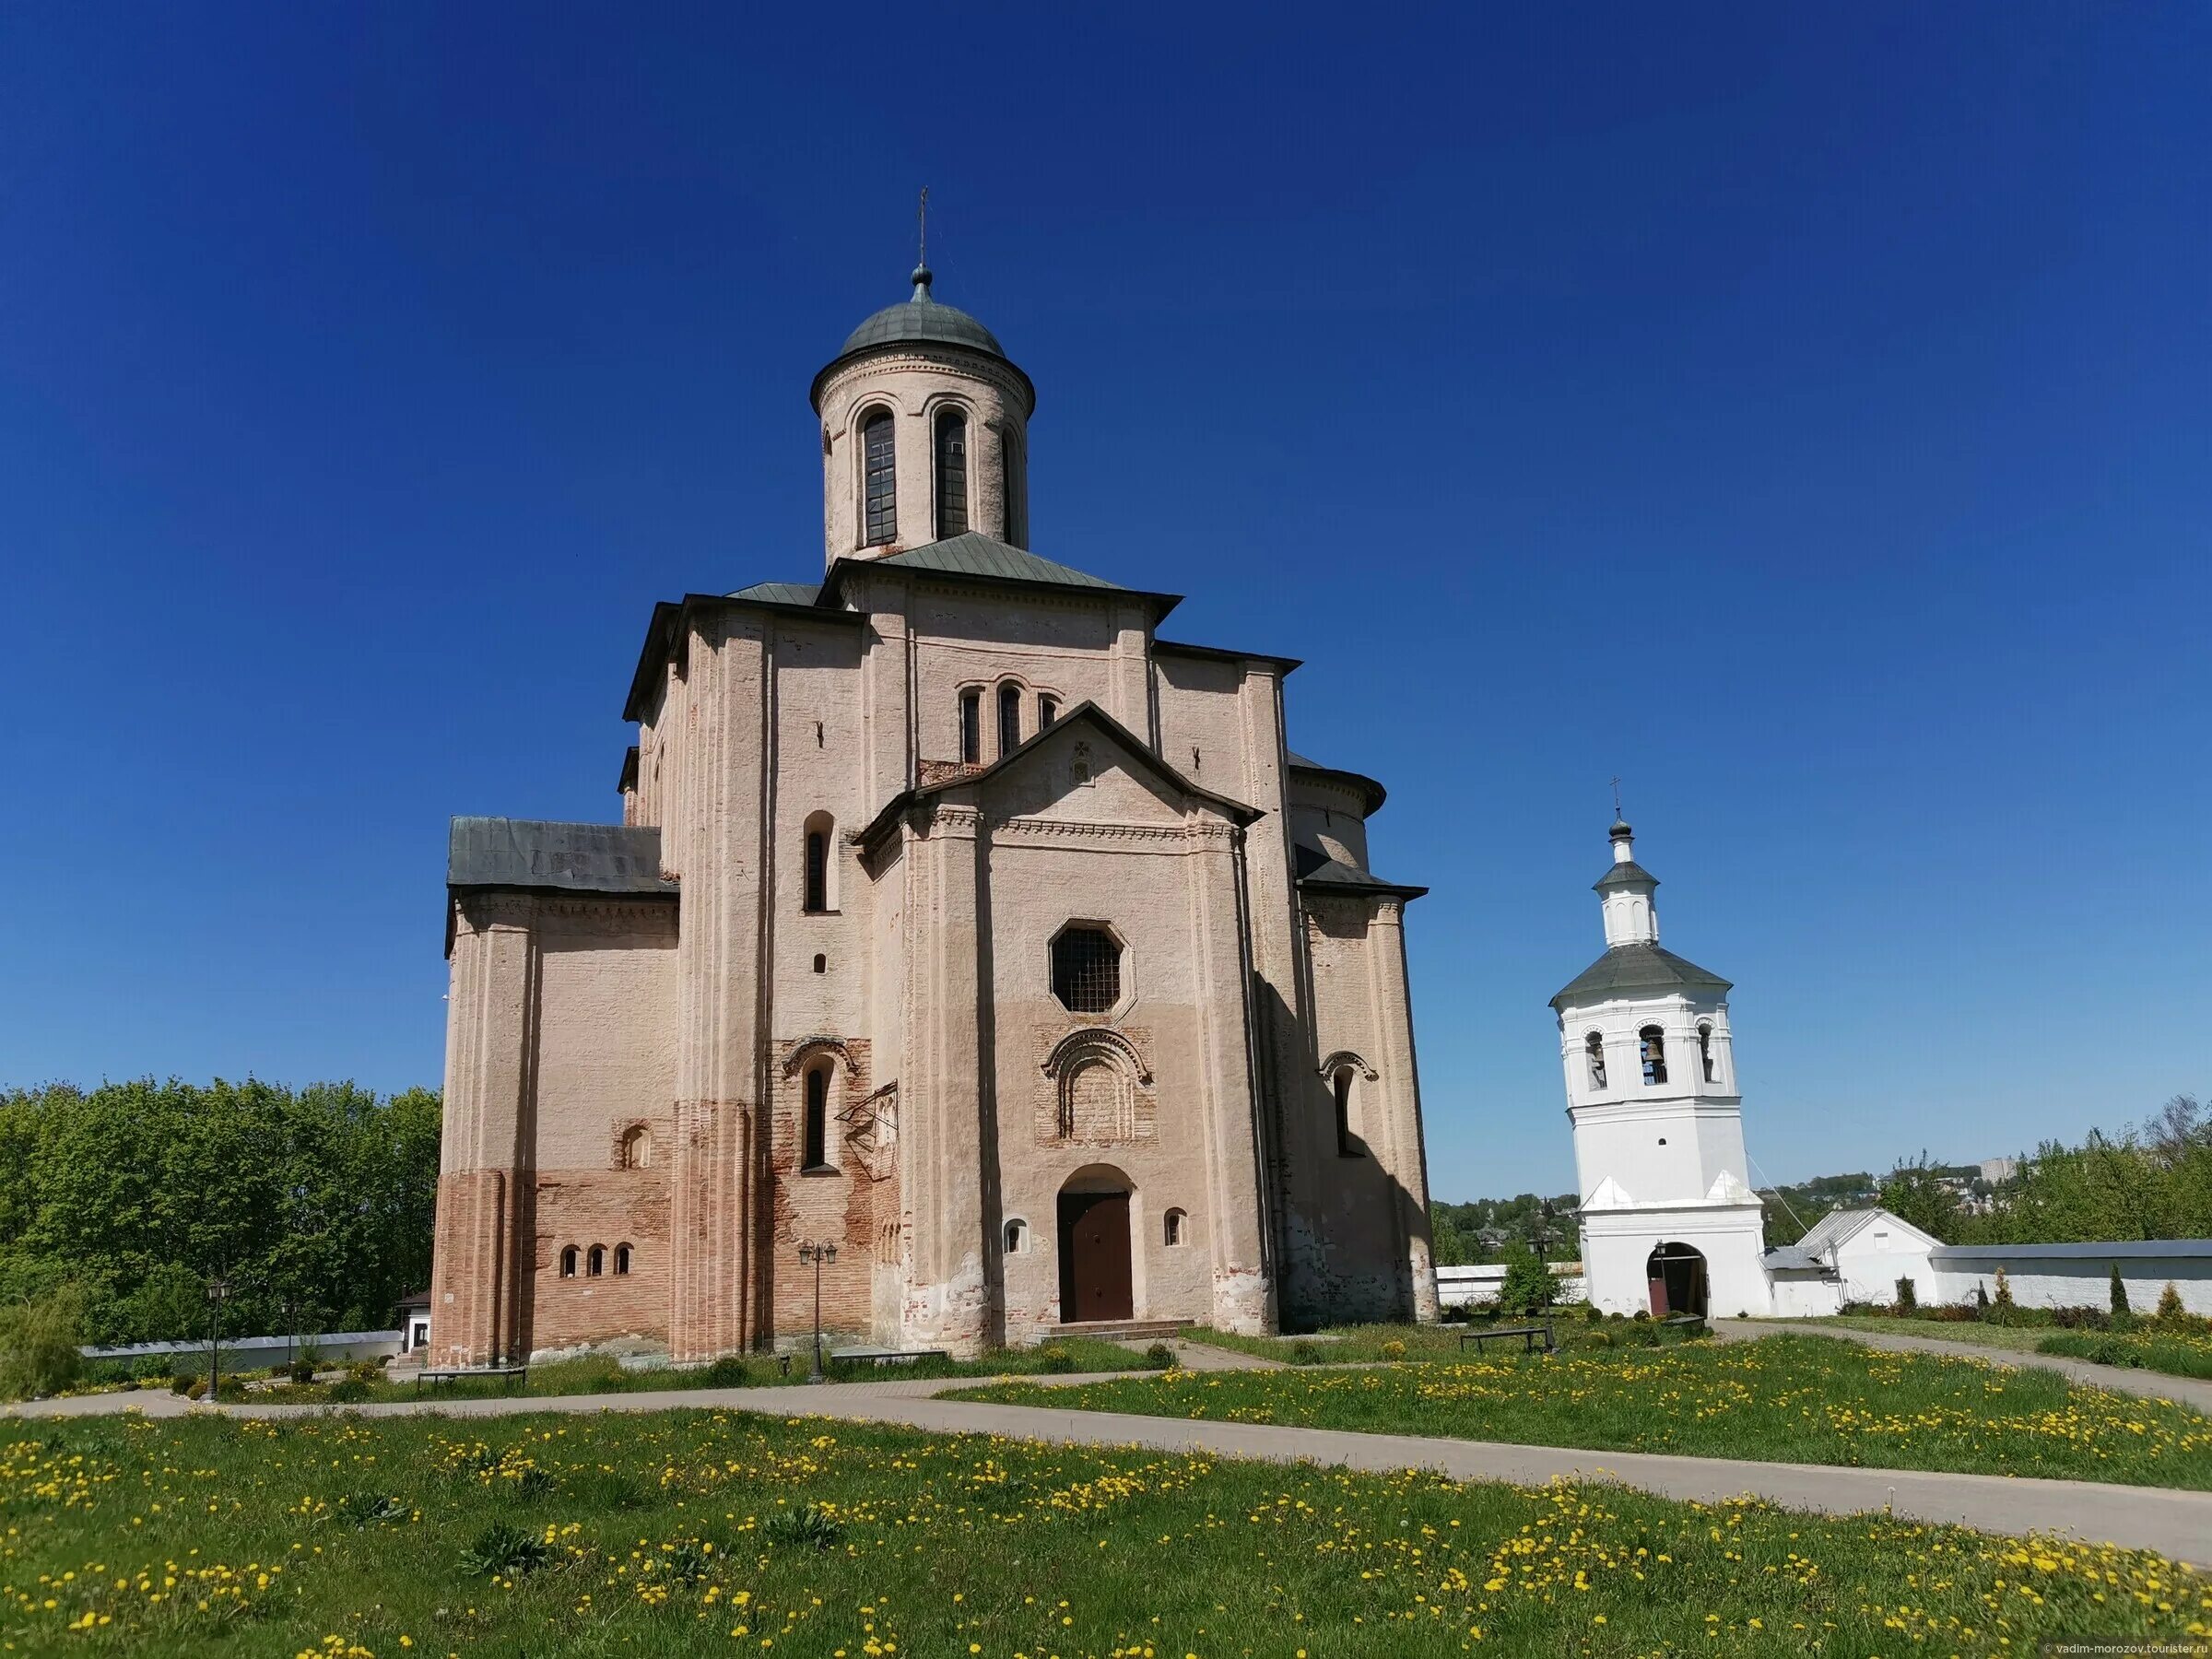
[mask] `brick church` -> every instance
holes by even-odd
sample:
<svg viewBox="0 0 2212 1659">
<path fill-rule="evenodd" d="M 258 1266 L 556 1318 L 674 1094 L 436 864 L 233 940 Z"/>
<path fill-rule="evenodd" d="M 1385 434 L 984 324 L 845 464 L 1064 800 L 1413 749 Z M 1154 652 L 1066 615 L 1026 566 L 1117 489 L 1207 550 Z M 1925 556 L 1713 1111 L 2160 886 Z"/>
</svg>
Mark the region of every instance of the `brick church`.
<svg viewBox="0 0 2212 1659">
<path fill-rule="evenodd" d="M 1162 637 L 1179 596 L 1125 587 L 1032 552 L 1025 463 L 1036 389 L 985 326 L 935 298 L 922 268 L 910 297 L 865 320 L 811 384 L 823 468 L 824 568 L 818 582 L 775 581 L 656 605 L 629 691 L 619 825 L 456 818 L 446 896 L 451 982 L 429 1363 L 505 1364 L 629 1337 L 665 1346 L 677 1364 L 790 1341 L 810 1329 L 814 1277 L 800 1244 L 834 1244 L 822 1281 L 824 1326 L 883 1345 L 974 1352 L 1077 1328 L 1180 1319 L 1253 1333 L 1351 1317 L 1435 1317 L 1421 1117 L 1403 934 L 1404 906 L 1422 892 L 1371 870 L 1366 830 L 1382 785 L 1286 747 L 1285 657 Z"/>
</svg>

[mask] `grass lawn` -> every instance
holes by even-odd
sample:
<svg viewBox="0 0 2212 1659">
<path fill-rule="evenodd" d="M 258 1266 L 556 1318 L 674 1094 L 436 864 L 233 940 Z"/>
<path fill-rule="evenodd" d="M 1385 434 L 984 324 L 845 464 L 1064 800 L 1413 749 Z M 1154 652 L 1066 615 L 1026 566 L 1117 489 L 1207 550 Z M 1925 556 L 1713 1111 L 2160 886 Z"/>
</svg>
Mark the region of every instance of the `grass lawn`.
<svg viewBox="0 0 2212 1659">
<path fill-rule="evenodd" d="M 1458 1360 L 1483 1351 L 1494 1356 L 1519 1348 L 1519 1339 L 1501 1339 L 1480 1349 L 1462 1347 L 1461 1336 L 1469 1332 L 1515 1329 L 1544 1321 L 1515 1316 L 1446 1324 L 1374 1324 L 1331 1326 L 1308 1335 L 1251 1335 L 1198 1326 L 1186 1334 L 1192 1340 L 1289 1363 L 1312 1362 L 1328 1364 L 1362 1362 Z M 1656 1326 L 1634 1321 L 1586 1322 L 1580 1313 L 1552 1315 L 1554 1338 L 1562 1348 L 1595 1349 L 1639 1345 L 1648 1337 L 1669 1344 L 1680 1340 L 1671 1334 L 1661 1335 Z"/>
<path fill-rule="evenodd" d="M 423 1386 L 378 1378 L 333 1397 L 334 1384 L 283 1384 L 233 1395 L 229 1373 L 226 1373 L 223 1396 L 269 1403 L 305 1404 L 559 1396 L 604 1393 L 656 1392 L 699 1387 L 768 1386 L 806 1382 L 808 1356 L 796 1354 L 786 1373 L 778 1358 L 766 1356 L 725 1359 L 703 1368 L 628 1371 L 610 1357 L 590 1357 L 532 1366 L 523 1380 L 498 1377 L 466 1378 Z M 893 1368 L 830 1362 L 828 1372 L 838 1381 L 887 1377 L 987 1378 L 1053 1371 L 1072 1372 L 1139 1371 L 1147 1368 L 1141 1352 L 1094 1337 L 1071 1336 L 1035 1347 L 1000 1350 L 975 1360 L 919 1359 Z M 265 1379 L 266 1371 L 255 1371 L 244 1381 Z M 205 1382 L 205 1353 L 198 1366 Z"/>
<path fill-rule="evenodd" d="M 1799 1322 L 1808 1326 L 1832 1326 L 1875 1334 L 1926 1337 L 2019 1353 L 2035 1353 L 2041 1341 L 2051 1334 L 2050 1330 L 1988 1325 L 1977 1323 L 1951 1322 L 1874 1315 L 1840 1315 L 1808 1319 Z"/>
<path fill-rule="evenodd" d="M 1741 1457 L 1782 1462 L 1998 1473 L 2212 1489 L 2212 1419 L 2182 1406 L 2073 1385 L 2051 1371 L 2005 1369 L 1979 1360 L 1886 1352 L 1828 1337 L 1784 1335 L 1751 1342 L 1596 1351 L 1347 1370 L 1184 1372 L 1051 1389 L 1016 1382 L 961 1393 L 963 1397 L 1159 1416 L 1274 1423 L 1583 1448 Z"/>
<path fill-rule="evenodd" d="M 2212 1583 L 2143 1552 L 2006 1539 L 1876 1518 L 1816 1520 L 1750 1503 L 1691 1506 L 1604 1488 L 1460 1486 L 1429 1474 L 1380 1476 L 686 1410 L 636 1416 L 244 1419 L 129 1418 L 0 1425 L 0 1652 L 116 1655 L 309 1655 L 318 1659 L 571 1659 L 727 1652 L 806 1659 L 1240 1655 L 1382 1656 L 1488 1650 L 1517 1653 L 2032 1652 L 2041 1638 L 2176 1641 L 2212 1632 Z"/>
</svg>

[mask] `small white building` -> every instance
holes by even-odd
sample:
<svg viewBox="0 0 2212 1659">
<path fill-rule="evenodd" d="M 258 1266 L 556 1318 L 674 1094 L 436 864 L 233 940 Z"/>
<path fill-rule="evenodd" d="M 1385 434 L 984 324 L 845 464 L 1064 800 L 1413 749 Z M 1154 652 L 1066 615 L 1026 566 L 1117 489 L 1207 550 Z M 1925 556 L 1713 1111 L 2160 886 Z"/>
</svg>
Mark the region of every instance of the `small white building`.
<svg viewBox="0 0 2212 1659">
<path fill-rule="evenodd" d="M 1630 827 L 1618 820 L 1610 830 L 1614 864 L 1594 886 L 1602 902 L 1606 950 L 1551 1001 L 1557 1012 L 1581 1194 L 1582 1252 L 1591 1303 L 1602 1311 L 1758 1315 L 1772 1312 L 1774 1302 L 1764 1265 L 1763 1209 L 1749 1182 L 1729 1030 L 1728 982 L 1659 947 L 1653 894 L 1658 882 L 1634 861 Z"/>
<path fill-rule="evenodd" d="M 1940 1241 L 1884 1208 L 1838 1209 L 1818 1219 L 1797 1243 L 1767 1252 L 1764 1264 L 1772 1286 L 1776 1313 L 1808 1317 L 1836 1313 L 1846 1301 L 1895 1302 L 1899 1278 L 1911 1277 L 1922 1300 L 1932 1300 L 1931 1253 L 1942 1249 Z"/>
</svg>

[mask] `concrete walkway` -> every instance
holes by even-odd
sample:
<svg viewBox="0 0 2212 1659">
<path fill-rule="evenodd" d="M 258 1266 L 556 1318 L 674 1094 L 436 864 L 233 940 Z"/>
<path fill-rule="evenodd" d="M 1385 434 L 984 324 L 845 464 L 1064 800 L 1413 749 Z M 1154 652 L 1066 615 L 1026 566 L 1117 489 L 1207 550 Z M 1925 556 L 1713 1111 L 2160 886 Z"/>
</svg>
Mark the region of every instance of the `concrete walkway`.
<svg viewBox="0 0 2212 1659">
<path fill-rule="evenodd" d="M 982 1385 L 984 1379 L 905 1379 L 724 1390 L 692 1389 L 569 1396 L 375 1403 L 348 1407 L 365 1417 L 434 1415 L 454 1419 L 538 1413 L 641 1412 L 699 1409 L 885 1424 L 942 1433 L 978 1433 L 1072 1445 L 1123 1446 L 1286 1463 L 1308 1462 L 1374 1472 L 1430 1468 L 1452 1478 L 1536 1485 L 1557 1478 L 1615 1482 L 1670 1499 L 1711 1502 L 1749 1495 L 1791 1508 L 1836 1515 L 1884 1511 L 1921 1522 L 1960 1524 L 2000 1535 L 2054 1534 L 2152 1550 L 2198 1567 L 2212 1567 L 2212 1493 L 2062 1480 L 1858 1468 L 1547 1447 L 1070 1410 L 939 1398 L 941 1393 Z M 139 1391 L 10 1408 L 27 1415 L 61 1415 L 99 1403 L 109 1412 L 143 1407 L 162 1418 L 195 1408 L 173 1395 Z M 330 1412 L 327 1406 L 251 1404 L 217 1407 L 227 1415 L 276 1419 Z M 1023 1379 L 1057 1387 L 1112 1379 L 1095 1374 Z"/>
<path fill-rule="evenodd" d="M 2004 1367 L 2030 1367 L 2054 1371 L 2074 1382 L 2183 1405 L 2212 1414 L 2212 1381 L 2174 1376 L 2164 1373 L 2100 1364 L 2077 1359 L 1904 1334 L 1874 1333 L 1814 1323 L 1723 1319 L 1710 1322 L 1715 1336 L 1722 1340 L 1753 1340 L 1779 1335 L 1818 1335 L 1846 1340 L 1882 1350 L 1978 1359 Z"/>
</svg>

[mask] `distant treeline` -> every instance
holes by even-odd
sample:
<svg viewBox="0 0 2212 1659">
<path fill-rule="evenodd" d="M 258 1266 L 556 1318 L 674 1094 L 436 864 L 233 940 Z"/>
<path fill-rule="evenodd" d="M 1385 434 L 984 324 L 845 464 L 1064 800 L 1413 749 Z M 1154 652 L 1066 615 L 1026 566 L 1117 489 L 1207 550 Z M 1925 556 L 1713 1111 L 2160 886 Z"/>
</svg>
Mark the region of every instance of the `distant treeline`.
<svg viewBox="0 0 2212 1659">
<path fill-rule="evenodd" d="M 1436 1201 L 1430 1205 L 1434 1261 L 1441 1266 L 1504 1262 L 1510 1253 L 1532 1249 L 1550 1260 L 1570 1259 L 1579 1253 L 1579 1236 L 1574 1214 L 1578 1202 L 1572 1193 L 1545 1199 L 1532 1193 L 1510 1198 L 1456 1203 Z"/>
<path fill-rule="evenodd" d="M 2044 1141 L 2032 1156 L 2022 1155 L 2015 1178 L 1987 1187 L 1983 1200 L 1974 1203 L 1924 1157 L 1899 1164 L 1879 1186 L 1878 1203 L 1947 1243 L 2041 1243 L 2212 1237 L 2212 1114 L 2193 1096 L 2176 1095 L 2151 1119 L 2112 1136 L 2094 1129 L 2080 1147 Z"/>
<path fill-rule="evenodd" d="M 0 1093 L 0 1296 L 11 1301 L 74 1283 L 86 1297 L 86 1339 L 101 1344 L 203 1337 L 209 1327 L 208 1281 L 219 1275 L 229 1285 L 223 1324 L 237 1334 L 392 1328 L 397 1300 L 429 1283 L 441 1106 L 437 1091 L 418 1088 L 385 1099 L 345 1082 L 294 1089 L 254 1081 L 202 1085 L 147 1079 L 83 1091 L 66 1085 Z"/>
</svg>

